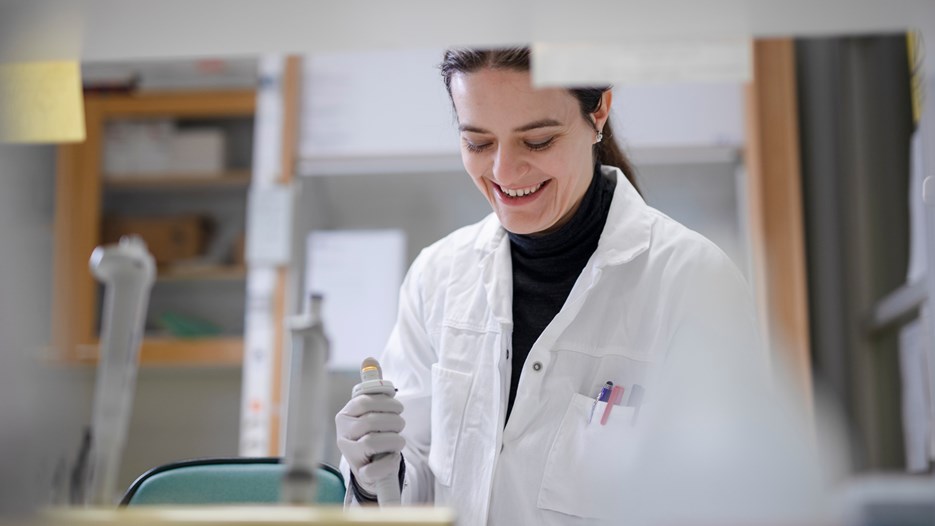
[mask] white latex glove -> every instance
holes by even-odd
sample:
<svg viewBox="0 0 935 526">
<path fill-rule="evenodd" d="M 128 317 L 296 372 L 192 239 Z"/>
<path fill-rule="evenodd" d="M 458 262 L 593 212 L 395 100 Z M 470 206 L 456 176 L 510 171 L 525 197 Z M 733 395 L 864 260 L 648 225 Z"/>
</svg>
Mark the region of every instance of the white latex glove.
<svg viewBox="0 0 935 526">
<path fill-rule="evenodd" d="M 360 488 L 370 494 L 375 494 L 376 482 L 388 477 L 399 477 L 400 454 L 405 445 L 405 439 L 399 434 L 405 426 L 405 422 L 401 415 L 403 406 L 401 402 L 386 395 L 361 394 L 351 399 L 335 417 L 337 445 L 349 465 Z M 390 453 L 374 461 L 373 456 L 382 453 Z"/>
</svg>

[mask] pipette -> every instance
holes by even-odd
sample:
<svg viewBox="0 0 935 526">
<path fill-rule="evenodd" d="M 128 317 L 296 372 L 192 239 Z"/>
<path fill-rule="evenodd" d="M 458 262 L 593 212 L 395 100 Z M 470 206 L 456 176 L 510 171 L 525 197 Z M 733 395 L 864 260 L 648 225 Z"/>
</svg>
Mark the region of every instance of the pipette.
<svg viewBox="0 0 935 526">
<path fill-rule="evenodd" d="M 118 244 L 98 247 L 91 253 L 90 266 L 92 274 L 106 286 L 100 345 L 100 355 L 96 377 L 88 468 L 85 474 L 84 500 L 86 504 L 104 506 L 113 504 L 119 465 L 125 444 L 135 390 L 140 345 L 148 304 L 149 294 L 155 278 L 155 262 L 142 239 L 133 236 L 122 238 Z"/>
<path fill-rule="evenodd" d="M 291 318 L 287 323 L 291 331 L 293 351 L 291 355 L 285 454 L 286 469 L 283 478 L 281 490 L 281 502 L 294 505 L 311 504 L 315 502 L 317 490 L 316 467 L 321 454 L 322 438 L 326 407 L 326 381 L 325 366 L 329 352 L 329 342 L 324 332 L 322 320 L 322 296 L 312 295 L 308 313 Z"/>
<path fill-rule="evenodd" d="M 377 360 L 369 356 L 362 361 L 360 373 L 361 382 L 352 389 L 352 398 L 364 394 L 383 394 L 395 398 L 396 390 L 392 383 L 382 378 L 382 370 Z M 377 482 L 377 499 L 381 507 L 389 505 L 399 505 L 401 500 L 399 482 L 398 477 L 392 475 Z M 373 456 L 373 460 L 379 460 L 391 453 L 381 453 Z"/>
</svg>

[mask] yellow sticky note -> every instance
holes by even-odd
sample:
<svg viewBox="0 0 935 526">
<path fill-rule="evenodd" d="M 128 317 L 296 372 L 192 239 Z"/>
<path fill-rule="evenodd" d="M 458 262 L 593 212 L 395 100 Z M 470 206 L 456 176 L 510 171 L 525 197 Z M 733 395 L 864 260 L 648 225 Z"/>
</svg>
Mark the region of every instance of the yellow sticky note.
<svg viewBox="0 0 935 526">
<path fill-rule="evenodd" d="M 80 69 L 77 62 L 0 63 L 0 142 L 25 143 L 52 143 L 79 142 L 85 140 L 85 128 Z"/>
</svg>

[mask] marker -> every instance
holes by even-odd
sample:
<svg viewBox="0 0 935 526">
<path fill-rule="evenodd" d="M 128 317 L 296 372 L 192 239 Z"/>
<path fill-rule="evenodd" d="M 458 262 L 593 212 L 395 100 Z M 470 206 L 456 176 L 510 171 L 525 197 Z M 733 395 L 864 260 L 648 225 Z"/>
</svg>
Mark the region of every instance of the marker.
<svg viewBox="0 0 935 526">
<path fill-rule="evenodd" d="M 619 403 L 622 398 L 624 390 L 621 386 L 614 386 L 608 401 L 601 419 L 601 425 L 605 425 L 608 420 L 613 406 Z"/>
<path fill-rule="evenodd" d="M 608 400 L 614 385 L 612 381 L 607 381 L 600 391 L 592 404 L 592 406 L 588 420 L 588 424 L 590 424 L 592 420 L 595 409 L 598 402 L 605 402 Z"/>
</svg>

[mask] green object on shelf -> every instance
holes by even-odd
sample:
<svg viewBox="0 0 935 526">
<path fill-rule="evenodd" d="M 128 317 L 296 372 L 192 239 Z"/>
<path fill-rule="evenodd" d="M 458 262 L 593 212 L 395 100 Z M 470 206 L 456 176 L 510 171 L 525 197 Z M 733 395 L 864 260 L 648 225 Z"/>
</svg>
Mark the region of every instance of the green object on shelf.
<svg viewBox="0 0 935 526">
<path fill-rule="evenodd" d="M 182 338 L 196 338 L 217 336 L 221 334 L 220 328 L 216 325 L 210 322 L 182 314 L 171 312 L 167 312 L 158 317 L 158 325 L 175 337 Z"/>
</svg>

